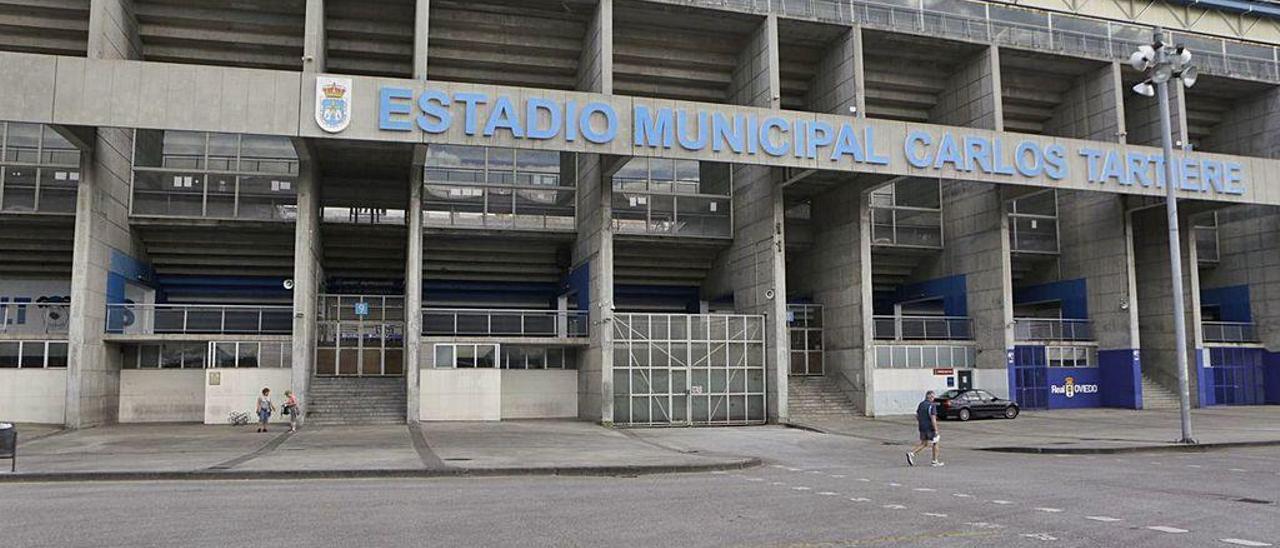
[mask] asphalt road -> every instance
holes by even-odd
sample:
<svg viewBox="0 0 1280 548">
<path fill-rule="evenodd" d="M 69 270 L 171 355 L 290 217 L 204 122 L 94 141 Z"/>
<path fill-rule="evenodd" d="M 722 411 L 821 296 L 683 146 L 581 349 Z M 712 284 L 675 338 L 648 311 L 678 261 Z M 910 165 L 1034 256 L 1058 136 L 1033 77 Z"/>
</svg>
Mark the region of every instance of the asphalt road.
<svg viewBox="0 0 1280 548">
<path fill-rule="evenodd" d="M 944 452 L 945 467 L 906 467 L 902 446 L 782 428 L 764 427 L 633 431 L 634 436 L 680 450 L 762 456 L 767 465 L 739 472 L 628 477 L 533 477 L 413 480 L 241 481 L 0 485 L 0 546 L 384 546 L 626 545 L 630 546 L 813 545 L 992 546 L 1267 546 L 1280 543 L 1280 450 L 1274 448 L 1195 453 L 1080 456 L 1015 455 L 969 451 Z"/>
</svg>

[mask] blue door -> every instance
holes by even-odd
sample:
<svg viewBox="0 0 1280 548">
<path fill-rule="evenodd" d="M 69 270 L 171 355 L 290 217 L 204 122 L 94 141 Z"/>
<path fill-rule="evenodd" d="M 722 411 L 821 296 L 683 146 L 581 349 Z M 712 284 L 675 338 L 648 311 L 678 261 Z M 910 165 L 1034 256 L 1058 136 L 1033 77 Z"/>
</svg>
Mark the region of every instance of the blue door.
<svg viewBox="0 0 1280 548">
<path fill-rule="evenodd" d="M 1014 349 L 1012 363 L 1012 382 L 1011 393 L 1014 400 L 1024 409 L 1046 409 L 1048 405 L 1049 388 L 1047 363 L 1045 350 L 1044 346 L 1019 346 Z"/>
<path fill-rule="evenodd" d="M 1212 383 L 1213 404 L 1222 405 L 1260 405 L 1265 403 L 1265 386 L 1263 366 L 1263 350 L 1258 348 L 1224 347 L 1209 347 L 1210 356 L 1207 379 Z"/>
</svg>

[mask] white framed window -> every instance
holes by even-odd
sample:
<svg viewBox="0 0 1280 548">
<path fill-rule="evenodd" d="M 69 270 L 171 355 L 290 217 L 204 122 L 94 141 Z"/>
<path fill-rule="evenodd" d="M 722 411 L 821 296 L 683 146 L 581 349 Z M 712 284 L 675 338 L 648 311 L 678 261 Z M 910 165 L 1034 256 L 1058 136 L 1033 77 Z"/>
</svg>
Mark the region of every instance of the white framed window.
<svg viewBox="0 0 1280 548">
<path fill-rule="evenodd" d="M 459 344 L 450 343 L 446 344 L 436 344 L 434 348 L 435 368 L 482 369 L 500 368 L 500 344 Z"/>
<path fill-rule="evenodd" d="M 14 340 L 12 341 L 0 341 L 0 369 L 7 368 L 35 369 L 54 368 L 67 368 L 67 341 L 26 340 Z"/>
<path fill-rule="evenodd" d="M 1047 362 L 1049 367 L 1061 367 L 1070 368 L 1091 367 L 1095 365 L 1093 348 L 1085 346 L 1047 346 L 1046 353 Z"/>
</svg>

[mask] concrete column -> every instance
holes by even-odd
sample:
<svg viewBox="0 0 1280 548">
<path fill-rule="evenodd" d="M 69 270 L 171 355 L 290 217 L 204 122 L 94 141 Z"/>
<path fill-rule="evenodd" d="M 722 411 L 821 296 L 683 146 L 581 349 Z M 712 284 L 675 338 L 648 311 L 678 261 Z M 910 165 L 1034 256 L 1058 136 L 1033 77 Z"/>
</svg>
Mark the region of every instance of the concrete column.
<svg viewBox="0 0 1280 548">
<path fill-rule="evenodd" d="M 584 294 L 578 294 L 579 303 L 589 306 L 589 344 L 579 369 L 579 418 L 609 425 L 613 423 L 613 352 L 614 276 L 611 176 L 625 159 L 591 154 L 562 154 L 562 176 L 573 179 L 577 189 L 577 239 L 573 248 L 572 277 L 585 273 L 587 280 Z M 577 89 L 581 91 L 612 94 L 613 84 L 612 56 L 613 36 L 612 0 L 600 0 L 588 26 L 578 70 Z"/>
<path fill-rule="evenodd" d="M 303 65 L 303 72 L 313 73 L 326 71 L 325 1 L 326 0 L 306 0 Z M 417 59 L 415 54 L 415 69 Z"/>
<path fill-rule="evenodd" d="M 1126 121 L 1127 139 L 1128 144 L 1143 145 L 1161 147 L 1159 109 L 1157 99 L 1153 97 L 1145 97 L 1129 92 L 1125 95 L 1124 113 Z M 1185 92 L 1180 85 L 1169 85 L 1170 111 L 1175 149 L 1189 141 L 1186 117 Z"/>
<path fill-rule="evenodd" d="M 300 162 L 299 174 L 296 187 L 297 202 L 297 217 L 295 225 L 293 310 L 291 379 L 292 389 L 300 398 L 305 408 L 309 401 L 309 384 L 313 375 L 317 334 L 318 306 L 318 296 L 324 283 L 323 258 L 320 224 L 320 185 L 317 163 L 308 143 L 300 139 L 294 142 Z"/>
<path fill-rule="evenodd" d="M 861 54 L 861 30 L 856 27 L 851 27 L 830 46 L 819 62 L 806 101 L 809 109 L 818 112 L 846 115 L 850 115 L 850 107 L 855 107 L 860 116 L 864 113 L 865 102 L 862 84 L 863 76 Z"/>
<path fill-rule="evenodd" d="M 1064 94 L 1064 101 L 1055 110 L 1052 117 L 1044 125 L 1044 134 L 1053 136 L 1111 142 L 1123 142 L 1125 131 L 1123 92 L 1119 64 L 1111 63 L 1095 71 L 1082 75 L 1075 82 L 1073 88 Z"/>
<path fill-rule="evenodd" d="M 1059 258 L 1060 279 L 1086 279 L 1088 309 L 1100 351 L 1137 349 L 1138 339 L 1135 297 L 1130 290 L 1130 281 L 1133 276 L 1133 258 L 1127 235 L 1127 217 L 1122 196 L 1106 193 L 1070 191 L 1058 191 L 1060 253 Z"/>
<path fill-rule="evenodd" d="M 1173 321 L 1166 213 L 1162 205 L 1131 212 L 1133 231 L 1137 293 L 1142 374 L 1176 394 L 1177 380 L 1177 365 Z M 1190 208 L 1185 208 L 1179 226 L 1182 237 L 1182 252 L 1188 350 L 1189 380 L 1192 404 L 1200 406 L 1199 377 L 1203 340 L 1200 324 L 1201 319 L 1198 256 L 1194 243 L 1192 224 L 1188 219 Z"/>
<path fill-rule="evenodd" d="M 1230 111 L 1225 113 L 1220 123 L 1215 126 L 1213 132 L 1202 141 L 1200 149 L 1204 151 L 1270 158 L 1280 158 L 1280 88 L 1272 88 L 1237 102 Z"/>
<path fill-rule="evenodd" d="M 428 53 L 430 0 L 416 0 L 415 9 L 413 70 L 414 80 L 426 80 L 428 76 Z"/>
<path fill-rule="evenodd" d="M 737 164 L 732 167 L 734 240 L 730 248 L 722 252 L 711 272 L 705 292 L 709 298 L 732 291 L 736 310 L 740 313 L 764 315 L 766 320 L 766 382 L 769 420 L 782 422 L 787 420 L 788 336 L 786 321 L 786 273 L 782 177 L 781 170 L 765 166 Z M 732 104 L 778 109 L 781 103 L 778 64 L 777 17 L 770 15 L 762 22 L 739 56 L 728 97 Z"/>
<path fill-rule="evenodd" d="M 137 23 L 132 0 L 91 0 L 88 40 L 88 57 L 98 59 L 126 59 L 137 60 L 142 59 L 142 48 L 137 28 Z"/>
<path fill-rule="evenodd" d="M 410 178 L 409 203 L 406 211 L 408 235 L 405 272 L 405 297 L 404 364 L 405 379 L 407 391 L 407 419 L 410 424 L 418 423 L 420 416 L 420 378 L 423 294 L 423 272 L 424 268 L 422 206 L 423 166 L 426 155 L 427 145 L 416 145 Z"/>
<path fill-rule="evenodd" d="M 990 46 L 975 56 L 949 77 L 944 91 L 939 94 L 937 103 L 929 112 L 929 122 L 937 124 L 959 126 L 999 131 L 1003 130 L 1003 111 L 1001 89 L 999 51 L 996 46 Z"/>
</svg>

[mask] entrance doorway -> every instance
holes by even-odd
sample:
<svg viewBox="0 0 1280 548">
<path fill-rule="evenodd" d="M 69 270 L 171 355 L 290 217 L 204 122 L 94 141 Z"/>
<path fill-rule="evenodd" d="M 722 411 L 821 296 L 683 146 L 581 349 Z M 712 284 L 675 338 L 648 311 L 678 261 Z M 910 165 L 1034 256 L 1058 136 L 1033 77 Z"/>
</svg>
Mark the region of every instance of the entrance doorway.
<svg viewBox="0 0 1280 548">
<path fill-rule="evenodd" d="M 957 388 L 960 390 L 968 390 L 973 389 L 973 371 L 969 370 L 961 370 L 957 372 Z"/>
<path fill-rule="evenodd" d="M 804 304 L 789 304 L 788 309 L 788 322 L 790 345 L 790 376 L 820 376 L 824 374 L 823 333 L 823 309 L 822 305 Z"/>
<path fill-rule="evenodd" d="M 357 377 L 402 376 L 404 371 L 404 329 L 405 321 L 404 298 L 399 296 L 355 295 L 320 295 L 315 371 L 315 376 L 350 376 Z"/>
</svg>

